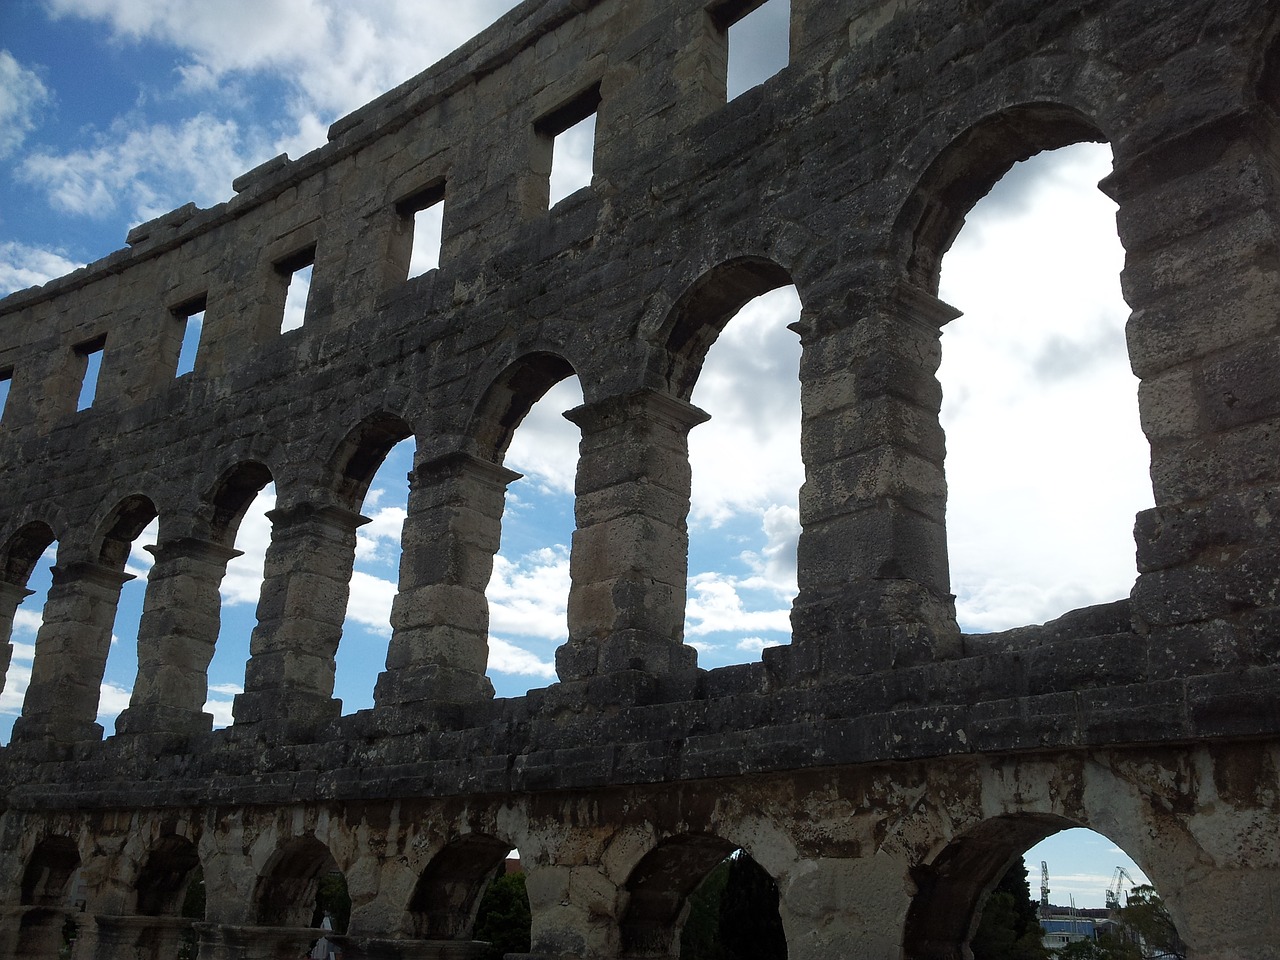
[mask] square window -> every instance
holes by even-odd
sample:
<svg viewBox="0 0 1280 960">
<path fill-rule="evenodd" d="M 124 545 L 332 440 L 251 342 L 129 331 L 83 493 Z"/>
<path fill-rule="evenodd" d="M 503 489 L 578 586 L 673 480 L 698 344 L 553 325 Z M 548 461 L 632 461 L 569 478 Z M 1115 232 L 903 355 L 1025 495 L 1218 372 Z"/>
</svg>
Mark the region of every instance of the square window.
<svg viewBox="0 0 1280 960">
<path fill-rule="evenodd" d="M 315 246 L 306 249 L 280 262 L 275 265 L 276 272 L 283 278 L 286 285 L 286 292 L 280 330 L 282 333 L 302 327 L 305 321 L 306 309 L 315 258 Z"/>
<path fill-rule="evenodd" d="M 105 342 L 105 335 L 75 346 L 74 353 L 80 365 L 81 375 L 76 410 L 80 411 L 90 408 L 95 402 L 97 388 Z"/>
<path fill-rule="evenodd" d="M 439 267 L 442 240 L 445 185 L 442 181 L 428 187 L 397 203 L 396 210 L 404 222 L 402 228 L 411 236 L 411 248 L 406 279 L 418 276 Z"/>
<path fill-rule="evenodd" d="M 173 309 L 174 320 L 181 326 L 181 343 L 174 376 L 180 377 L 194 370 L 203 324 L 206 307 L 206 298 L 202 296 Z"/>
<path fill-rule="evenodd" d="M 596 117 L 600 101 L 600 87 L 596 85 L 538 121 L 534 128 L 550 151 L 549 208 L 576 191 L 590 186 L 594 172 L 594 160 L 596 133 Z"/>
<path fill-rule="evenodd" d="M 728 50 L 728 60 L 726 84 L 726 99 L 730 100 L 763 83 L 786 67 L 789 61 L 790 0 L 766 0 L 762 3 L 747 1 L 726 3 L 712 11 L 717 23 L 726 34 Z"/>
</svg>

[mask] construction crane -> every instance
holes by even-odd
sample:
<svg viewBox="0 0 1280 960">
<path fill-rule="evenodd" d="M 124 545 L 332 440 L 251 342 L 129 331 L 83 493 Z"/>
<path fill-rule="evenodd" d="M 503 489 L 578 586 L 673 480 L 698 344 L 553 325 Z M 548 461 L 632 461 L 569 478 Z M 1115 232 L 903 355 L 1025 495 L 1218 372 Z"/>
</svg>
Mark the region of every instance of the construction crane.
<svg viewBox="0 0 1280 960">
<path fill-rule="evenodd" d="M 1120 894 L 1122 880 L 1127 881 L 1131 888 L 1136 885 L 1134 880 L 1123 866 L 1116 866 L 1111 883 L 1106 892 L 1106 905 L 1108 909 L 1117 910 L 1122 906 Z"/>
<path fill-rule="evenodd" d="M 1049 905 L 1049 877 L 1047 865 L 1047 861 L 1042 860 L 1041 867 L 1040 902 L 1042 908 L 1047 908 Z"/>
</svg>

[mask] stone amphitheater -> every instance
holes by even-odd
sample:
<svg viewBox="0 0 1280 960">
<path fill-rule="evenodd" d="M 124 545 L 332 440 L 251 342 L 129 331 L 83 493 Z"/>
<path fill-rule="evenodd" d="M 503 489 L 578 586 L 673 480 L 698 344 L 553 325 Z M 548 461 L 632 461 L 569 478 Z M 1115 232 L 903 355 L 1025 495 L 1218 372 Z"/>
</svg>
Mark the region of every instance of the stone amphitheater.
<svg viewBox="0 0 1280 960">
<path fill-rule="evenodd" d="M 789 66 L 761 86 L 726 101 L 727 33 L 759 0 L 528 0 L 442 62 L 332 125 L 324 147 L 245 172 L 228 202 L 203 210 L 190 204 L 131 230 L 126 247 L 61 279 L 0 300 L 0 374 L 11 382 L 0 431 L 0 637 L 6 637 L 34 566 L 54 540 L 58 550 L 23 712 L 0 756 L 0 958 L 58 958 L 68 917 L 78 925 L 73 957 L 169 960 L 194 935 L 201 960 L 295 958 L 309 947 L 318 878 L 341 870 L 353 903 L 345 958 L 471 957 L 478 894 L 512 848 L 521 851 L 537 958 L 674 958 L 690 892 L 725 855 L 740 848 L 774 880 L 790 959 L 964 960 L 982 897 L 1028 847 L 1065 827 L 1088 826 L 1122 846 L 1157 885 L 1194 960 L 1280 958 L 1280 508 L 1280 10 L 1272 0 L 791 0 Z M 963 635 L 957 625 L 948 571 L 938 335 L 958 312 L 937 298 L 939 263 L 972 206 L 1018 159 L 1083 140 L 1110 143 L 1115 170 L 1100 186 L 1118 203 L 1129 358 L 1137 377 L 1156 505 L 1134 520 L 1138 577 L 1129 598 L 1001 634 Z M 688 401 L 708 348 L 740 305 L 787 283 L 799 291 L 804 481 L 792 639 L 754 663 L 704 671 L 683 639 L 688 551 L 688 431 L 706 416 Z M 567 634 L 555 657 L 559 681 L 518 699 L 495 699 L 487 676 L 487 585 L 503 521 L 507 442 L 534 401 L 571 373 L 583 384 Z M 417 443 L 390 646 L 371 709 L 343 717 L 332 688 L 364 493 L 388 449 L 411 436 Z M 278 494 L 245 687 L 224 730 L 203 711 L 219 617 L 219 589 L 247 503 L 269 482 Z M 157 517 L 160 531 L 137 639 L 139 677 L 111 738 L 94 719 L 129 544 Z M 552 138 L 590 114 L 596 117 L 593 183 L 547 209 Z M 414 213 L 446 197 L 440 268 L 406 280 Z M 304 325 L 280 332 L 288 275 L 313 267 Z M 175 379 L 182 318 L 206 313 L 195 373 Z M 102 350 L 96 403 L 75 411 L 86 354 Z M 184 891 L 199 871 L 207 892 L 204 918 L 181 917 Z"/>
</svg>

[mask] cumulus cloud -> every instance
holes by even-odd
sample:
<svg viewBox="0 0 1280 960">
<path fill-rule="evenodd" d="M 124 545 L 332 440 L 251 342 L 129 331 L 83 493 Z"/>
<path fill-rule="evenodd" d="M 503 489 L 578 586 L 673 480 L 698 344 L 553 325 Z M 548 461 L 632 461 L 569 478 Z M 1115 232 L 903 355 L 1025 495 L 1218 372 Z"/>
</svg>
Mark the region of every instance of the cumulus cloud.
<svg viewBox="0 0 1280 960">
<path fill-rule="evenodd" d="M 347 620 L 368 627 L 378 634 L 389 636 L 391 631 L 390 622 L 391 609 L 397 590 L 397 584 L 356 569 L 350 581 L 350 592 L 347 610 Z"/>
<path fill-rule="evenodd" d="M 563 640 L 567 634 L 566 610 L 570 581 L 568 547 L 552 544 L 512 560 L 500 554 L 495 557 L 494 568 L 487 592 L 490 608 L 490 630 L 495 635 L 542 638 L 548 640 Z"/>
<path fill-rule="evenodd" d="M 71 259 L 62 250 L 41 248 L 13 241 L 0 242 L 0 296 L 29 287 L 41 285 L 76 269 L 83 265 Z"/>
<path fill-rule="evenodd" d="M 221 593 L 224 605 L 229 606 L 244 604 L 257 605 L 261 591 L 265 553 L 271 537 L 271 523 L 265 514 L 275 507 L 275 484 L 268 484 L 257 496 L 243 517 L 235 541 L 235 549 L 242 551 L 242 555 L 230 561 L 221 586 Z"/>
<path fill-rule="evenodd" d="M 120 214 L 140 222 L 159 216 L 189 199 L 206 206 L 228 198 L 233 177 L 271 155 L 271 146 L 256 135 L 245 136 L 235 121 L 201 113 L 176 124 L 156 123 L 137 127 L 133 118 L 118 118 L 105 133 L 97 134 L 91 146 L 62 153 L 46 146 L 28 154 L 17 167 L 16 178 L 45 192 L 52 206 L 61 212 L 103 219 Z"/>
<path fill-rule="evenodd" d="M 368 563 L 387 560 L 399 550 L 402 528 L 408 513 L 404 506 L 394 505 L 371 511 L 369 523 L 359 528 L 357 534 L 356 563 Z M 384 493 L 380 489 L 373 494 Z"/>
<path fill-rule="evenodd" d="M 740 594 L 742 583 L 737 578 L 717 572 L 696 574 L 689 582 L 689 595 L 686 607 L 686 636 L 697 637 L 716 633 L 736 631 L 754 632 L 765 631 L 790 633 L 790 605 L 768 609 L 751 609 Z"/>
<path fill-rule="evenodd" d="M 494 672 L 537 677 L 552 681 L 556 676 L 554 663 L 539 659 L 534 653 L 496 636 L 490 636 L 489 641 L 488 671 Z"/>
<path fill-rule="evenodd" d="M 573 494 L 580 434 L 578 428 L 563 417 L 563 413 L 582 404 L 583 398 L 580 384 L 576 376 L 572 376 L 552 387 L 529 411 L 512 438 L 505 461 L 507 468 L 520 472 L 540 490 L 549 493 Z"/>
<path fill-rule="evenodd" d="M 51 95 L 38 75 L 18 62 L 8 50 L 0 50 L 0 158 L 8 156 L 21 146 L 27 135 L 36 128 L 36 120 L 39 110 L 50 101 Z"/>
</svg>

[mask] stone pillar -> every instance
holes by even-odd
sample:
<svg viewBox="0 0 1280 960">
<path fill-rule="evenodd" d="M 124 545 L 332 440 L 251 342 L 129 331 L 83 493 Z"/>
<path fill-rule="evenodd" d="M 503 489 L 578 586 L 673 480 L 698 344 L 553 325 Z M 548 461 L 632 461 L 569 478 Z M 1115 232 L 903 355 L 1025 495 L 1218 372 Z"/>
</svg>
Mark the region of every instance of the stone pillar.
<svg viewBox="0 0 1280 960">
<path fill-rule="evenodd" d="M 14 722 L 13 742 L 44 740 L 67 742 L 102 739 L 103 727 L 95 722 L 104 670 L 121 586 L 134 576 L 86 561 L 53 566 L 53 580 L 44 609 L 43 622 L 37 636 L 33 667 L 22 715 Z"/>
<path fill-rule="evenodd" d="M 786 936 L 788 960 L 873 960 L 901 956 L 903 935 L 901 920 L 909 906 L 907 868 L 904 862 L 881 853 L 874 857 L 850 859 L 825 858 L 809 860 L 784 883 L 780 882 L 779 912 Z"/>
<path fill-rule="evenodd" d="M 115 721 L 118 734 L 168 733 L 183 734 L 206 732 L 212 728 L 212 715 L 202 712 L 208 693 L 208 668 L 219 632 L 221 608 L 220 586 L 229 561 L 242 552 L 191 536 L 145 548 L 156 557 L 149 576 L 138 636 L 138 673 L 129 706 Z"/>
<path fill-rule="evenodd" d="M 377 707 L 402 707 L 429 702 L 460 702 L 491 698 L 494 690 L 486 674 L 488 655 L 488 605 L 485 593 L 499 546 L 506 487 L 521 476 L 496 464 L 458 452 L 420 465 L 411 474 L 407 517 L 403 529 L 399 590 L 392 607 L 392 633 L 385 671 L 380 675 L 375 692 Z"/>
<path fill-rule="evenodd" d="M 582 429 L 576 484 L 576 522 L 571 555 L 571 586 L 568 601 L 568 642 L 556 652 L 557 673 L 564 682 L 627 670 L 640 670 L 655 675 L 691 673 L 696 667 L 696 650 L 683 644 L 688 558 L 687 518 L 691 483 L 687 438 L 689 430 L 708 419 L 708 415 L 685 401 L 648 389 L 582 406 L 564 415 Z"/>
<path fill-rule="evenodd" d="M 0 581 L 0 638 L 4 638 L 4 642 L 0 642 L 0 693 L 4 689 L 7 670 L 11 661 L 13 648 L 12 639 L 12 629 L 17 609 L 27 596 L 31 596 L 34 592 L 22 586 L 4 581 Z"/>
<path fill-rule="evenodd" d="M 288 721 L 306 726 L 338 717 L 342 702 L 333 699 L 334 657 L 342 634 L 353 567 L 357 527 L 369 521 L 365 517 L 337 506 L 302 504 L 267 513 L 272 522 L 272 539 L 265 557 L 262 593 L 257 612 L 258 623 L 253 632 L 244 693 L 235 696 L 233 714 L 237 725 L 267 721 Z"/>
<path fill-rule="evenodd" d="M 904 284 L 873 300 L 856 304 L 859 312 L 848 322 L 835 322 L 808 309 L 794 326 L 802 340 L 802 452 L 807 476 L 799 500 L 802 530 L 798 547 L 798 594 L 792 612 L 794 657 L 802 673 L 860 673 L 959 655 L 959 634 L 949 582 L 945 520 L 944 438 L 938 419 L 942 390 L 935 376 L 941 357 L 940 328 L 959 313 L 938 299 Z"/>
<path fill-rule="evenodd" d="M 1140 422 L 1151 446 L 1151 472 L 1156 507 L 1138 514 L 1135 530 L 1139 576 L 1132 595 L 1136 626 L 1153 634 L 1150 663 L 1154 680 L 1274 662 L 1280 655 L 1280 601 L 1275 574 L 1275 545 L 1280 534 L 1280 381 L 1274 374 L 1280 359 L 1280 277 L 1275 254 L 1280 245 L 1279 176 L 1270 146 L 1280 134 L 1280 121 L 1265 108 L 1256 115 L 1230 115 L 1196 129 L 1190 142 L 1180 127 L 1130 161 L 1118 147 L 1115 172 L 1100 185 L 1121 205 L 1116 218 L 1127 255 L 1121 283 L 1132 310 L 1127 327 L 1130 362 L 1139 379 Z"/>
</svg>

